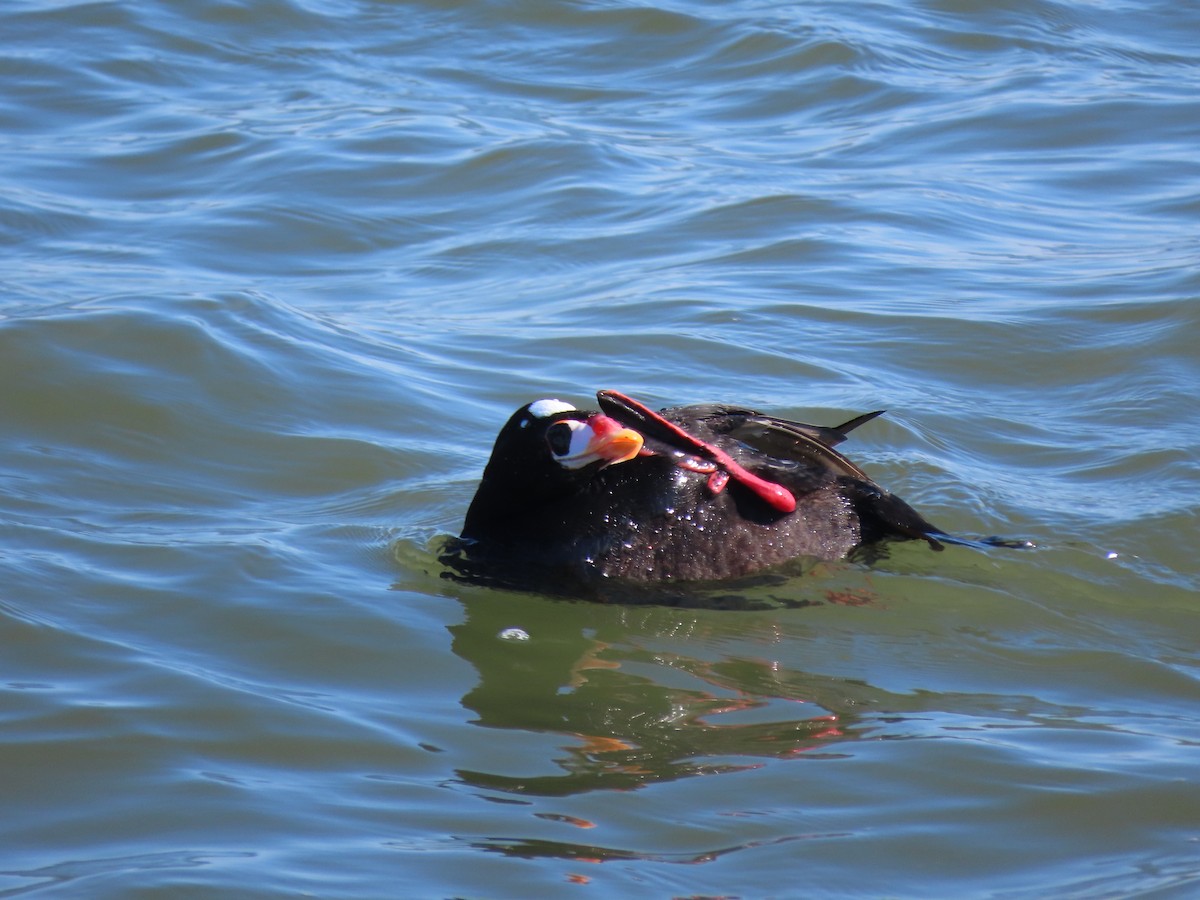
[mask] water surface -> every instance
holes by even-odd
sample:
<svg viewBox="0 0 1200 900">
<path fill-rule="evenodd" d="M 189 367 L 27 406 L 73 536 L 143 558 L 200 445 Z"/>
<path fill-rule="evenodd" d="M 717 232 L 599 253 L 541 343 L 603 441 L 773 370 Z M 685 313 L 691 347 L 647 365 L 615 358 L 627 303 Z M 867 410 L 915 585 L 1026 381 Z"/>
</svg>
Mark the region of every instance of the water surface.
<svg viewBox="0 0 1200 900">
<path fill-rule="evenodd" d="M 1200 890 L 1198 525 L 1200 334 L 1200 21 L 1189 4 L 1097 2 L 764 3 L 439 3 L 330 0 L 122 4 L 13 1 L 0 14 L 0 535 L 0 896 L 659 897 L 1187 897 Z M 458 528 L 497 429 L 517 405 L 550 395 L 581 404 L 605 386 L 659 405 L 729 400 L 824 424 L 886 407 L 845 449 L 876 478 L 950 532 L 1030 538 L 1028 553 L 898 545 L 879 561 L 827 564 L 749 589 L 760 612 L 585 604 L 460 585 L 441 577 L 436 547 Z"/>
</svg>

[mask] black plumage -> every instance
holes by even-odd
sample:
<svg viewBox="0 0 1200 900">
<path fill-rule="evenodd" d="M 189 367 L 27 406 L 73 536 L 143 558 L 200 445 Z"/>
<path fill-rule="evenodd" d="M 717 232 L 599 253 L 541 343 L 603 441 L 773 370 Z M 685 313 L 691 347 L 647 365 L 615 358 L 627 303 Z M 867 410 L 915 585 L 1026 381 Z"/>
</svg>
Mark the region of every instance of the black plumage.
<svg viewBox="0 0 1200 900">
<path fill-rule="evenodd" d="M 924 539 L 936 550 L 945 535 L 902 500 L 879 487 L 858 467 L 835 449 L 852 430 L 880 413 L 869 413 L 832 428 L 798 423 L 733 406 L 699 405 L 652 411 L 618 392 L 599 392 L 600 412 L 579 410 L 558 401 L 540 401 L 518 410 L 501 430 L 449 562 L 460 573 L 518 587 L 570 590 L 571 585 L 615 579 L 641 583 L 721 580 L 747 575 L 798 557 L 841 559 L 858 547 L 890 539 Z"/>
</svg>

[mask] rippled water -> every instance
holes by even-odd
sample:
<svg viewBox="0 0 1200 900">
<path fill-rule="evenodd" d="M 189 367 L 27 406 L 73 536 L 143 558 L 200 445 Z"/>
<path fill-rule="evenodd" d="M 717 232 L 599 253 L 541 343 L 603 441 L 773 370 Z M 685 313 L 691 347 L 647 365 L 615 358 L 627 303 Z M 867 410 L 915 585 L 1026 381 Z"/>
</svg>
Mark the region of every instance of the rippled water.
<svg viewBox="0 0 1200 900">
<path fill-rule="evenodd" d="M 0 896 L 655 897 L 1187 897 L 1200 890 L 1200 572 L 1195 549 L 1200 498 L 1200 230 L 1200 21 L 1193 5 L 1161 2 L 685 3 L 437 3 L 336 0 L 123 3 L 10 1 L 0 12 L 0 535 Z M 750 613 L 574 603 L 458 585 L 439 577 L 438 541 L 457 530 L 497 428 L 518 405 L 545 395 L 581 402 L 606 386 L 664 405 L 725 399 L 823 423 L 887 406 L 847 447 L 853 459 L 947 530 L 1033 539 L 1030 553 L 900 545 L 876 563 L 827 565 L 756 591 L 809 606 Z"/>
</svg>

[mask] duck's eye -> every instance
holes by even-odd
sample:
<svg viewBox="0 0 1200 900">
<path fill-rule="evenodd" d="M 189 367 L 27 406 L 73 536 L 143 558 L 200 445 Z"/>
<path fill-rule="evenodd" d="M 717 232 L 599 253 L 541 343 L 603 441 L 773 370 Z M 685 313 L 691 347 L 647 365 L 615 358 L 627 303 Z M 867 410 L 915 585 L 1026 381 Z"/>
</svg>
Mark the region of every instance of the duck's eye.
<svg viewBox="0 0 1200 900">
<path fill-rule="evenodd" d="M 552 453 L 557 457 L 567 456 L 570 452 L 572 436 L 577 427 L 581 427 L 581 423 L 571 420 L 565 420 L 553 424 L 546 430 L 546 439 Z"/>
</svg>

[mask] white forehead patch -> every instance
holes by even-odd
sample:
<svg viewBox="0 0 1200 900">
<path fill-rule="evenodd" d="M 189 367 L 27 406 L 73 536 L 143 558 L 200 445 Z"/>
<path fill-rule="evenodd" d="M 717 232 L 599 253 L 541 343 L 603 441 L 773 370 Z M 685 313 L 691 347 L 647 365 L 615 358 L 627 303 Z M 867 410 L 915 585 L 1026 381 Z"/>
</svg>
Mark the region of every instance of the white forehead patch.
<svg viewBox="0 0 1200 900">
<path fill-rule="evenodd" d="M 545 418 L 563 412 L 572 411 L 576 409 L 573 405 L 556 399 L 542 399 L 529 405 L 529 414 L 536 418 Z"/>
</svg>

